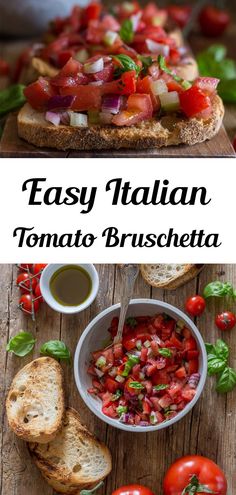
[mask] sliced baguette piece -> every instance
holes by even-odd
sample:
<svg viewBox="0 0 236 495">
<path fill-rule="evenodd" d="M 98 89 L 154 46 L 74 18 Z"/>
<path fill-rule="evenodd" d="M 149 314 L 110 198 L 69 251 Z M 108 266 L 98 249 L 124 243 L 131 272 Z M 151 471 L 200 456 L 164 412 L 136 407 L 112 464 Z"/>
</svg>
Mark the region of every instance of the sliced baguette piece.
<svg viewBox="0 0 236 495">
<path fill-rule="evenodd" d="M 223 120 L 224 110 L 222 100 L 216 95 L 213 100 L 213 108 L 212 115 L 207 119 L 199 119 L 195 118 L 189 119 L 181 118 L 174 115 L 169 115 L 159 120 L 144 121 L 138 125 L 128 127 L 124 126 L 120 127 L 109 125 L 105 126 L 93 125 L 86 128 L 71 127 L 62 125 L 56 126 L 47 122 L 44 117 L 44 114 L 34 110 L 28 103 L 23 106 L 18 115 L 18 133 L 21 138 L 38 147 L 47 147 L 62 150 L 72 149 L 77 150 L 85 150 L 118 149 L 122 148 L 137 149 L 158 148 L 166 146 L 182 144 L 193 145 L 212 138 L 219 130 Z"/>
<path fill-rule="evenodd" d="M 188 282 L 197 276 L 205 265 L 183 264 L 141 264 L 140 269 L 141 273 L 145 281 L 150 285 L 157 288 L 162 288 L 170 290 L 174 290 Z"/>
<path fill-rule="evenodd" d="M 81 424 L 78 412 L 71 408 L 67 408 L 63 422 L 63 426 L 61 430 L 53 441 L 45 445 L 34 443 L 29 443 L 29 449 L 34 461 L 44 477 L 59 493 L 76 493 L 86 487 L 91 488 L 106 477 L 111 472 L 111 455 L 108 449 L 104 444 L 100 442 Z"/>
<path fill-rule="evenodd" d="M 46 443 L 54 439 L 61 427 L 65 408 L 63 385 L 63 372 L 59 363 L 55 360 L 49 357 L 41 357 L 28 364 L 17 373 L 13 380 L 7 397 L 6 406 L 7 416 L 10 427 L 18 437 L 26 441 L 42 443 Z"/>
</svg>

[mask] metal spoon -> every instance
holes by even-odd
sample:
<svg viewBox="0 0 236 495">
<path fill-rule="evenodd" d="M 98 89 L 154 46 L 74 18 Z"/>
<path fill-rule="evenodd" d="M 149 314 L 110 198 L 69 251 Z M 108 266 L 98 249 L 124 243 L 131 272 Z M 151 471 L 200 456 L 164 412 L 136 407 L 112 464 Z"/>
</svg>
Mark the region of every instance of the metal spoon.
<svg viewBox="0 0 236 495">
<path fill-rule="evenodd" d="M 127 311 L 130 300 L 132 296 L 135 282 L 139 272 L 139 268 L 137 264 L 125 264 L 121 266 L 122 287 L 121 304 L 120 312 L 118 329 L 117 334 L 114 339 L 114 344 L 118 343 L 122 340 L 123 330 L 124 325 Z"/>
</svg>

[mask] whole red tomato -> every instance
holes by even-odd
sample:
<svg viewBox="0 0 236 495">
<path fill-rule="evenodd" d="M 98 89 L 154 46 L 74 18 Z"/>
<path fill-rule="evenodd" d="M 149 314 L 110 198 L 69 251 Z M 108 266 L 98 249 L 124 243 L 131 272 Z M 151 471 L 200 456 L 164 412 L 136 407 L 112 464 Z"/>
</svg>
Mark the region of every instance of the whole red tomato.
<svg viewBox="0 0 236 495">
<path fill-rule="evenodd" d="M 40 286 L 39 282 L 36 286 L 34 291 L 35 297 L 40 298 L 39 301 L 43 301 L 42 295 L 40 287 Z"/>
<path fill-rule="evenodd" d="M 199 17 L 199 21 L 203 34 L 210 37 L 216 37 L 221 35 L 226 29 L 230 22 L 230 17 L 227 11 L 219 9 L 213 6 L 206 6 L 201 12 Z"/>
<path fill-rule="evenodd" d="M 214 462 L 207 458 L 200 456 L 187 456 L 177 460 L 168 470 L 165 476 L 163 484 L 164 495 L 183 495 L 183 493 L 192 493 L 204 495 L 211 493 L 215 495 L 226 495 L 227 491 L 227 482 L 223 472 L 221 470 Z"/>
<path fill-rule="evenodd" d="M 34 274 L 40 276 L 42 271 L 43 271 L 43 269 L 48 265 L 46 264 L 34 264 L 33 271 Z"/>
<path fill-rule="evenodd" d="M 192 10 L 191 6 L 170 5 L 168 8 L 168 12 L 170 16 L 174 21 L 176 24 L 182 28 L 187 24 L 190 18 Z"/>
<path fill-rule="evenodd" d="M 27 272 L 23 272 L 18 275 L 17 280 L 16 282 L 20 289 L 22 293 L 29 293 L 30 289 L 32 288 L 33 292 L 35 290 L 37 283 L 37 282 L 36 278 L 32 278 L 32 275 L 31 278 Z"/>
<path fill-rule="evenodd" d="M 139 485 L 126 485 L 128 486 L 124 486 L 116 490 L 111 494 L 113 495 L 155 495 L 149 488 Z"/>
<path fill-rule="evenodd" d="M 226 311 L 216 316 L 215 322 L 217 327 L 221 330 L 229 330 L 233 329 L 236 324 L 236 315 L 233 313 L 229 311 Z"/>
<path fill-rule="evenodd" d="M 33 301 L 34 298 L 29 294 L 26 294 L 22 295 L 19 301 L 19 305 L 20 305 L 23 311 L 27 312 L 32 313 L 32 309 L 34 306 L 34 312 L 36 313 L 38 311 L 40 303 L 39 304 L 39 300 L 35 300 Z"/>
<path fill-rule="evenodd" d="M 18 266 L 20 270 L 31 270 L 31 269 L 33 265 L 34 264 L 28 264 L 20 263 Z"/>
<path fill-rule="evenodd" d="M 202 297 L 198 295 L 188 298 L 185 304 L 185 308 L 188 313 L 192 316 L 200 316 L 204 311 L 206 306 L 205 299 Z"/>
</svg>

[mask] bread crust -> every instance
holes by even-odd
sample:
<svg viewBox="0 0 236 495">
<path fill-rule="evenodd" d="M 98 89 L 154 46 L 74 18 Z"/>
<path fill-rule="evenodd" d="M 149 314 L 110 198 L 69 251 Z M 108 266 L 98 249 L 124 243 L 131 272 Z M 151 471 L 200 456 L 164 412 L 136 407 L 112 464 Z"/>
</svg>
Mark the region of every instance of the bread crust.
<svg viewBox="0 0 236 495">
<path fill-rule="evenodd" d="M 90 445 L 93 445 L 99 449 L 106 460 L 106 470 L 104 470 L 102 477 L 96 477 L 96 475 L 91 473 L 90 479 L 84 477 L 80 472 L 73 472 L 69 467 L 62 463 L 57 463 L 53 461 L 53 456 L 57 455 L 60 456 L 60 452 L 56 448 L 55 444 L 48 444 L 45 451 L 38 443 L 29 443 L 28 447 L 31 455 L 35 463 L 48 483 L 61 493 L 76 493 L 84 488 L 90 488 L 106 477 L 111 472 L 111 455 L 109 450 L 106 445 L 96 439 L 80 421 L 80 417 L 77 411 L 72 408 L 68 407 L 64 417 L 62 430 L 58 437 L 58 445 L 63 445 L 66 436 L 70 434 L 74 437 L 82 438 L 85 441 L 89 441 Z M 66 426 L 68 433 L 65 433 Z M 48 452 L 51 455 L 48 457 Z"/>
<path fill-rule="evenodd" d="M 146 283 L 156 288 L 159 288 L 167 290 L 175 290 L 180 287 L 187 283 L 197 276 L 201 271 L 204 267 L 204 265 L 186 264 L 183 271 L 181 271 L 180 275 L 176 276 L 170 277 L 169 281 L 165 281 L 161 282 L 161 281 L 155 283 L 150 277 L 148 273 L 147 266 L 149 265 L 141 264 L 140 269 L 142 276 Z"/>
<path fill-rule="evenodd" d="M 211 117 L 205 120 L 195 118 L 187 119 L 170 115 L 159 120 L 144 121 L 138 125 L 121 127 L 109 125 L 105 126 L 93 125 L 87 128 L 79 128 L 61 125 L 55 126 L 45 121 L 44 114 L 34 111 L 28 103 L 21 109 L 18 115 L 18 136 L 37 147 L 55 148 L 61 150 L 99 150 L 106 149 L 117 150 L 122 148 L 139 150 L 138 149 L 158 148 L 173 145 L 183 144 L 192 145 L 203 142 L 213 137 L 219 130 L 223 119 L 224 111 L 222 100 L 216 95 L 213 99 L 213 109 Z"/>
<path fill-rule="evenodd" d="M 65 409 L 64 384 L 63 370 L 57 361 L 50 357 L 41 357 L 31 362 L 24 367 L 17 373 L 12 382 L 6 401 L 6 409 L 9 426 L 13 430 L 15 434 L 23 440 L 31 442 L 46 443 L 54 439 L 57 434 L 60 430 L 62 425 L 62 421 Z M 42 424 L 38 423 L 37 426 L 32 420 L 24 424 L 24 413 L 27 417 L 27 412 L 39 408 L 47 403 L 47 398 L 43 397 L 44 391 L 41 390 L 40 386 L 39 367 L 42 371 L 43 366 L 45 370 L 45 378 L 50 375 L 50 370 L 54 370 L 56 376 L 57 386 L 59 392 L 55 406 L 57 407 L 56 417 L 53 424 L 49 425 L 42 420 Z M 15 400 L 20 400 L 20 406 L 18 410 L 13 407 Z M 22 380 L 22 393 L 19 386 Z M 39 419 L 40 421 L 40 412 Z"/>
</svg>

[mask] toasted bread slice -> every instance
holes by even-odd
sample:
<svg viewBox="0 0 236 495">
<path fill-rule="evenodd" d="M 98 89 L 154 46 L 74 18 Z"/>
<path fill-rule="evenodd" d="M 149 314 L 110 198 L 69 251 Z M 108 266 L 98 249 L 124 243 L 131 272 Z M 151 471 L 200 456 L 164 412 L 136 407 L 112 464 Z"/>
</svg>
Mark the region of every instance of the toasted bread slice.
<svg viewBox="0 0 236 495">
<path fill-rule="evenodd" d="M 223 101 L 216 95 L 213 100 L 213 110 L 211 116 L 207 119 L 196 119 L 198 118 L 187 119 L 173 115 L 169 115 L 159 120 L 144 121 L 138 125 L 117 127 L 113 125 L 102 126 L 98 125 L 92 125 L 86 128 L 71 127 L 62 125 L 56 126 L 47 122 L 44 117 L 44 114 L 34 110 L 29 104 L 25 104 L 18 114 L 18 130 L 19 136 L 37 147 L 43 147 L 56 148 L 60 150 L 65 150 L 70 149 L 81 150 L 117 149 L 124 148 L 135 149 L 158 148 L 166 146 L 182 144 L 193 145 L 204 141 L 213 137 L 218 132 L 221 125 L 224 113 Z"/>
<path fill-rule="evenodd" d="M 147 283 L 152 286 L 158 288 L 162 288 L 172 290 L 176 289 L 181 286 L 188 282 L 197 276 L 202 269 L 204 265 L 184 264 L 142 264 L 140 268 L 142 276 Z"/>
<path fill-rule="evenodd" d="M 85 427 L 81 425 L 80 418 L 78 412 L 71 408 L 67 408 L 63 423 L 63 427 L 54 440 L 46 445 L 35 443 L 30 443 L 29 448 L 34 461 L 44 477 L 55 489 L 61 493 L 76 493 L 84 488 L 93 486 L 106 477 L 111 472 L 111 456 L 107 447 L 96 439 L 93 436 Z"/>
<path fill-rule="evenodd" d="M 9 425 L 16 435 L 26 441 L 35 441 L 39 443 L 46 443 L 52 440 L 60 429 L 62 425 L 62 420 L 65 408 L 64 402 L 63 381 L 63 373 L 60 364 L 55 360 L 49 357 L 42 357 L 33 361 L 20 370 L 14 378 L 7 398 L 6 405 L 7 414 Z"/>
</svg>

